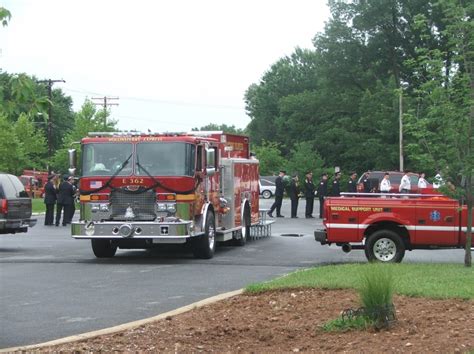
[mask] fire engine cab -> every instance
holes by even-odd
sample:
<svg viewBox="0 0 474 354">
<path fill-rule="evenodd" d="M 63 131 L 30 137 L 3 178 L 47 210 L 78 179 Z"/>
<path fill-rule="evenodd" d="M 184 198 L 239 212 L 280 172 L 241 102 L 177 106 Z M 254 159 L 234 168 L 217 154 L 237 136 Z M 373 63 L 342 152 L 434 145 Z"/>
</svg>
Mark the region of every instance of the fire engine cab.
<svg viewBox="0 0 474 354">
<path fill-rule="evenodd" d="M 250 234 L 250 228 L 259 222 L 259 162 L 250 156 L 248 137 L 218 132 L 205 132 L 197 131 L 189 133 L 144 134 L 140 133 L 91 133 L 81 141 L 81 177 L 79 181 L 80 201 L 80 220 L 72 223 L 72 237 L 78 239 L 90 239 L 95 257 L 113 257 L 117 249 L 152 248 L 163 243 L 181 243 L 190 242 L 195 257 L 208 259 L 213 257 L 217 241 L 234 241 L 236 245 L 244 246 Z M 69 152 L 70 174 L 75 172 L 76 151 L 72 148 Z"/>
<path fill-rule="evenodd" d="M 353 249 L 364 249 L 368 261 L 393 262 L 401 262 L 406 250 L 445 248 L 463 248 L 466 241 L 468 215 L 466 206 L 460 206 L 458 201 L 431 190 L 424 194 L 348 193 L 341 193 L 342 197 L 332 197 L 325 200 L 323 225 L 325 229 L 315 231 L 315 240 L 324 245 L 336 244 L 341 247 L 344 252 L 349 252 Z"/>
</svg>

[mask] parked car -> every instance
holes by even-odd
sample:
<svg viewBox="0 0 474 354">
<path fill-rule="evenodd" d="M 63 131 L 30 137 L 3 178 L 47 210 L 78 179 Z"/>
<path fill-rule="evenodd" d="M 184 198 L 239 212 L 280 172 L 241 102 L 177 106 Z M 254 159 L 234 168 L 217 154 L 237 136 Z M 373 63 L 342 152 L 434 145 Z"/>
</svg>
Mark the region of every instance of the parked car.
<svg viewBox="0 0 474 354">
<path fill-rule="evenodd" d="M 399 189 L 400 183 L 404 173 L 399 171 L 370 171 L 369 180 L 370 189 L 374 192 L 379 192 L 380 181 L 382 180 L 386 172 L 388 172 L 390 176 L 391 189 L 390 192 L 393 193 L 399 193 Z M 410 176 L 411 188 L 411 193 L 418 193 L 418 181 L 419 177 L 418 174 L 409 172 L 408 175 Z M 363 182 L 364 174 L 362 174 L 359 179 L 357 183 L 357 192 L 363 192 L 364 190 Z M 432 188 L 432 184 L 428 184 L 428 188 Z"/>
<path fill-rule="evenodd" d="M 33 227 L 36 223 L 37 220 L 31 218 L 32 214 L 32 202 L 19 178 L 13 175 L 2 173 L 0 173 L 0 234 L 27 232 L 28 227 Z"/>
<path fill-rule="evenodd" d="M 268 199 L 272 197 L 275 193 L 276 188 L 275 181 L 276 176 L 261 176 L 260 180 L 259 181 L 260 194 L 264 199 Z"/>
</svg>

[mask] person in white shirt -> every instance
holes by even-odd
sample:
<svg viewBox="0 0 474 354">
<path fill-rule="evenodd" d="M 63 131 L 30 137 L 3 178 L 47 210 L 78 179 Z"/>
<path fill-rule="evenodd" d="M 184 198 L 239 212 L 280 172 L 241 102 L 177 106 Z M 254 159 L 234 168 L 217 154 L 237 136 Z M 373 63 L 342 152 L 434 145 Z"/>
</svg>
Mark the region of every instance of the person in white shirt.
<svg viewBox="0 0 474 354">
<path fill-rule="evenodd" d="M 425 178 L 425 173 L 421 172 L 423 173 L 420 173 L 418 183 L 418 188 L 421 189 L 427 188 L 428 184 Z"/>
<path fill-rule="evenodd" d="M 400 183 L 399 190 L 402 193 L 410 193 L 411 188 L 411 184 L 410 177 L 408 176 L 408 172 L 410 171 L 405 171 Z"/>
<path fill-rule="evenodd" d="M 437 173 L 434 178 L 433 184 L 433 188 L 437 189 L 438 188 L 444 184 L 444 182 L 440 173 L 440 171 L 437 171 Z"/>
<path fill-rule="evenodd" d="M 391 185 L 388 172 L 386 172 L 380 184 L 380 189 L 381 193 L 389 193 L 391 189 Z"/>
</svg>

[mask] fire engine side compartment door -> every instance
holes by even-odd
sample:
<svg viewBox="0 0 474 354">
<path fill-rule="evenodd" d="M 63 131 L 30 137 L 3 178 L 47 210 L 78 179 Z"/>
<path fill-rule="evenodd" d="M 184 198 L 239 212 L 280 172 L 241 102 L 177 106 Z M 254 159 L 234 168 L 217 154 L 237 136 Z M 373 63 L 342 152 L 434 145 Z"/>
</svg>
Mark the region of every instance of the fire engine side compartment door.
<svg viewBox="0 0 474 354">
<path fill-rule="evenodd" d="M 459 217 L 457 209 L 457 202 L 453 200 L 422 199 L 416 203 L 416 217 L 414 226 L 416 230 L 415 241 L 411 244 L 424 245 L 438 245 L 445 246 L 458 244 L 458 223 Z"/>
<path fill-rule="evenodd" d="M 325 202 L 329 204 L 326 209 L 326 224 L 328 235 L 328 242 L 339 242 L 343 243 L 350 242 L 361 242 L 362 239 L 358 236 L 358 225 L 359 221 L 358 204 L 359 203 L 357 198 L 330 198 Z"/>
</svg>

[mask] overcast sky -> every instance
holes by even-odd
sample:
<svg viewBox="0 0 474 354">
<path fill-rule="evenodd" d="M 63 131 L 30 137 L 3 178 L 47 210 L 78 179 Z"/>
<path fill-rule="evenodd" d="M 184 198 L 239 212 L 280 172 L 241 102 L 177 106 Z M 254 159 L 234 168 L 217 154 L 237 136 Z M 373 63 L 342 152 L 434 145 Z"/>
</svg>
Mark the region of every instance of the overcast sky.
<svg viewBox="0 0 474 354">
<path fill-rule="evenodd" d="M 11 11 L 12 17 L 8 27 L 0 28 L 0 68 L 9 73 L 23 72 L 41 79 L 64 79 L 66 83 L 55 84 L 74 99 L 74 109 L 78 111 L 86 97 L 119 96 L 119 106 L 111 107 L 112 117 L 118 120 L 118 128 L 126 130 L 185 131 L 211 123 L 233 125 L 243 129 L 251 119 L 245 114 L 244 93 L 250 84 L 257 83 L 269 66 L 283 56 L 291 54 L 296 47 L 312 48 L 312 39 L 316 33 L 322 31 L 329 14 L 325 0 L 199 0 L 150 1 L 102 0 L 0 0 L 0 5 Z"/>
</svg>

